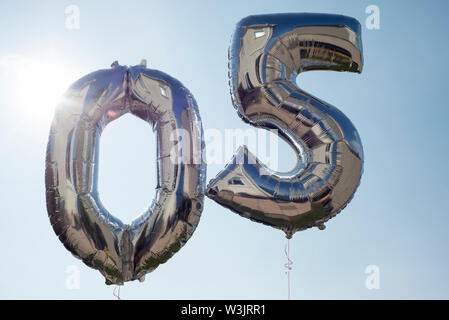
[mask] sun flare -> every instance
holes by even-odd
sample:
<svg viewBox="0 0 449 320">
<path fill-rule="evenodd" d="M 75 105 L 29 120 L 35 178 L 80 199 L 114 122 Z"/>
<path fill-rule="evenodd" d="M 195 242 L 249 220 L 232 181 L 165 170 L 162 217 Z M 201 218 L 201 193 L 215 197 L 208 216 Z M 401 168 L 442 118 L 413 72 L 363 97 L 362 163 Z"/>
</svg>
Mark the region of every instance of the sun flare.
<svg viewBox="0 0 449 320">
<path fill-rule="evenodd" d="M 2 65 L 6 72 L 6 84 L 8 95 L 10 108 L 21 120 L 33 127 L 48 127 L 53 117 L 55 109 L 67 89 L 82 73 L 70 67 L 59 61 L 34 59 L 18 56 L 2 59 Z"/>
</svg>

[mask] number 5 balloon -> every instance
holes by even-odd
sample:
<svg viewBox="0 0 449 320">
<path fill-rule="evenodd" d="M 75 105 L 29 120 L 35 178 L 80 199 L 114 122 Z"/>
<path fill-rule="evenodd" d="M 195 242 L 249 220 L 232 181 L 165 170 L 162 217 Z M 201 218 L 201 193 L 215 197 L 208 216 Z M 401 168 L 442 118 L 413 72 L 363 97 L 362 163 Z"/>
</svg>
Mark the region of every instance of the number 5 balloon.
<svg viewBox="0 0 449 320">
<path fill-rule="evenodd" d="M 66 248 L 90 267 L 97 269 L 104 275 L 107 284 L 119 284 L 136 279 L 143 280 L 144 275 L 169 259 L 190 237 L 198 224 L 203 206 L 206 170 L 203 155 L 204 142 L 200 116 L 194 98 L 179 81 L 160 71 L 147 69 L 144 60 L 140 65 L 129 67 L 113 64 L 111 69 L 97 71 L 87 75 L 76 82 L 69 88 L 57 110 L 51 128 L 47 150 L 45 180 L 48 215 L 55 232 Z M 157 133 L 157 189 L 152 205 L 130 224 L 125 224 L 108 212 L 101 204 L 97 188 L 100 134 L 105 125 L 126 113 L 130 113 L 149 123 Z M 148 170 L 153 170 L 155 164 L 149 163 Z"/>
<path fill-rule="evenodd" d="M 298 162 L 294 169 L 287 173 L 274 172 L 261 163 L 244 147 L 239 148 L 232 161 L 209 183 L 206 195 L 220 204 L 245 217 L 283 230 L 289 239 L 297 231 L 316 226 L 322 229 L 326 221 L 340 212 L 352 198 L 359 184 L 363 168 L 363 153 L 361 141 L 355 127 L 343 113 L 333 106 L 298 88 L 295 83 L 297 75 L 304 71 L 323 70 L 362 72 L 362 54 L 361 27 L 357 20 L 342 15 L 301 13 L 303 14 L 276 14 L 249 16 L 239 22 L 234 33 L 229 53 L 229 70 L 231 94 L 234 106 L 243 120 L 256 127 L 268 129 L 278 129 L 278 135 L 287 141 L 297 152 Z"/>
</svg>

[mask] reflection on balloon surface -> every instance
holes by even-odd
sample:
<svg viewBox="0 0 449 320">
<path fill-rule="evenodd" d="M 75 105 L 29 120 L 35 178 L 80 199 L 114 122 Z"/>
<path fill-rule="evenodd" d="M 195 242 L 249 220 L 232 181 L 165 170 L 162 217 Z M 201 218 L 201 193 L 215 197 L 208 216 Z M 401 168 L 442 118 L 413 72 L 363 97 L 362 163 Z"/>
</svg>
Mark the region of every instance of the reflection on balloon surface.
<svg viewBox="0 0 449 320">
<path fill-rule="evenodd" d="M 245 217 L 283 230 L 289 239 L 297 231 L 315 226 L 324 230 L 324 223 L 342 210 L 352 198 L 359 184 L 363 170 L 363 152 L 361 140 L 354 125 L 340 110 L 296 87 L 296 77 L 301 72 L 319 70 L 361 72 L 363 63 L 361 35 L 361 27 L 357 20 L 345 16 L 329 14 L 292 13 L 248 16 L 239 22 L 233 35 L 229 52 L 229 73 L 232 102 L 242 120 L 256 127 L 268 129 L 278 129 L 279 136 L 289 143 L 297 153 L 298 160 L 295 169 L 287 173 L 275 172 L 264 165 L 245 147 L 241 147 L 227 166 L 209 183 L 206 195 L 220 204 Z"/>
</svg>

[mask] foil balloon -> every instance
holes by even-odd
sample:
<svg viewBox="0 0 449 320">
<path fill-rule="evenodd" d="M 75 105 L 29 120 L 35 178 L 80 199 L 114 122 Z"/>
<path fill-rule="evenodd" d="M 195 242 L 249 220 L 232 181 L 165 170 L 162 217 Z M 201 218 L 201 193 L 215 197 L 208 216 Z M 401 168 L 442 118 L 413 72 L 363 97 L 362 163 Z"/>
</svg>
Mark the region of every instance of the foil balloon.
<svg viewBox="0 0 449 320">
<path fill-rule="evenodd" d="M 47 150 L 45 179 L 48 214 L 55 233 L 70 252 L 89 266 L 99 270 L 109 284 L 118 284 L 137 279 L 143 281 L 145 275 L 166 261 L 188 241 L 198 224 L 203 206 L 206 170 L 203 155 L 204 148 L 203 131 L 197 105 L 192 95 L 179 81 L 162 72 L 146 68 L 146 63 L 144 59 L 141 64 L 132 67 L 122 66 L 115 62 L 110 69 L 96 71 L 85 76 L 73 84 L 67 91 L 55 114 L 51 127 Z M 149 123 L 157 134 L 157 164 L 148 163 L 149 170 L 157 166 L 157 185 L 155 198 L 147 210 L 129 224 L 124 223 L 107 211 L 100 201 L 97 185 L 99 162 L 99 143 L 102 130 L 108 123 L 128 112 Z"/>
<path fill-rule="evenodd" d="M 363 153 L 361 140 L 355 127 L 347 117 L 335 107 L 298 88 L 296 84 L 296 75 L 306 71 L 321 70 L 361 72 L 363 61 L 362 54 L 361 27 L 357 20 L 345 16 L 328 14 L 293 13 L 248 16 L 239 22 L 233 35 L 229 52 L 229 73 L 232 102 L 242 120 L 258 128 L 273 129 L 296 151 L 298 159 L 295 169 L 286 173 L 274 171 L 264 165 L 245 147 L 240 147 L 230 163 L 209 183 L 206 195 L 218 203 L 247 218 L 283 230 L 289 239 L 297 231 L 316 226 L 323 230 L 325 222 L 340 212 L 352 198 L 359 184 L 363 169 Z"/>
</svg>

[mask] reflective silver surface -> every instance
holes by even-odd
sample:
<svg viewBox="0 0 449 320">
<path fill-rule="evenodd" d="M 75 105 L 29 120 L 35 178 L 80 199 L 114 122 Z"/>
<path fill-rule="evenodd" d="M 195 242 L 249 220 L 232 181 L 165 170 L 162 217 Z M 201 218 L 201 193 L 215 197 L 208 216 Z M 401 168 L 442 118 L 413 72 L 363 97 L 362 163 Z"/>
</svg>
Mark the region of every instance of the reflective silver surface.
<svg viewBox="0 0 449 320">
<path fill-rule="evenodd" d="M 278 130 L 278 134 L 296 150 L 298 158 L 297 166 L 288 173 L 274 172 L 258 161 L 246 147 L 240 147 L 233 159 L 209 184 L 206 195 L 218 203 L 245 217 L 283 230 L 289 239 L 296 231 L 316 226 L 323 230 L 324 223 L 342 210 L 352 198 L 361 178 L 363 167 L 363 155 L 362 144 L 356 129 L 349 119 L 335 107 L 296 87 L 296 78 L 299 73 L 314 70 L 361 72 L 363 63 L 362 54 L 361 27 L 357 20 L 346 16 L 327 14 L 293 13 L 249 16 L 239 22 L 233 35 L 229 55 L 229 72 L 232 101 L 242 120 L 256 127 Z"/>
<path fill-rule="evenodd" d="M 195 100 L 188 90 L 177 80 L 162 72 L 146 68 L 144 59 L 141 64 L 132 67 L 122 66 L 115 62 L 110 69 L 96 71 L 80 79 L 69 88 L 57 109 L 51 128 L 47 150 L 45 180 L 48 215 L 55 232 L 66 248 L 75 256 L 91 267 L 99 270 L 104 275 L 107 284 L 120 284 L 134 279 L 144 280 L 144 275 L 166 261 L 185 244 L 194 231 L 199 221 L 203 206 L 206 170 L 203 154 L 204 145 L 201 121 Z M 149 208 L 128 225 L 111 215 L 102 205 L 97 188 L 99 145 L 102 129 L 110 122 L 128 112 L 148 122 L 157 133 L 157 164 L 149 163 L 149 171 L 157 165 L 158 180 L 155 198 Z"/>
</svg>

